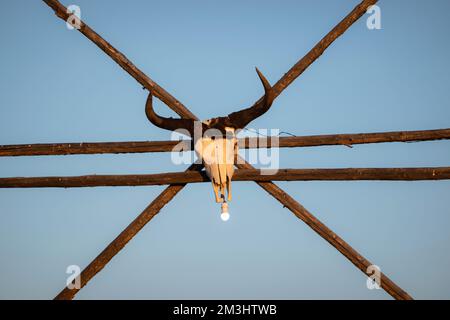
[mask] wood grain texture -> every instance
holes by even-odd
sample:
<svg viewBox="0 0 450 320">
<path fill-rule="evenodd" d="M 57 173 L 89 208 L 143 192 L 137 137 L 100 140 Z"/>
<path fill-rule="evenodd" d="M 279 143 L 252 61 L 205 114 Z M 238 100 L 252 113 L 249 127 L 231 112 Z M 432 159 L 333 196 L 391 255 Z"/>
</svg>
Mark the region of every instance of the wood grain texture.
<svg viewBox="0 0 450 320">
<path fill-rule="evenodd" d="M 293 214 L 309 226 L 320 236 L 333 246 L 361 271 L 366 275 L 366 270 L 372 263 L 370 262 L 324 224 L 292 197 L 272 182 L 255 182 L 261 187 L 281 203 L 285 207 L 289 209 Z M 394 298 L 398 300 L 412 300 L 411 296 L 396 284 L 388 277 L 383 273 L 381 273 L 381 287 Z M 241 170 L 243 169 L 250 170 L 254 168 L 249 164 L 242 162 L 236 166 Z"/>
<path fill-rule="evenodd" d="M 368 266 L 372 264 L 361 255 L 319 220 L 313 216 L 310 212 L 294 199 L 272 182 L 257 182 L 260 186 L 296 215 L 300 219 L 308 225 L 317 233 L 340 252 L 365 274 Z M 371 0 L 367 1 L 363 1 L 326 36 L 304 57 L 279 80 L 274 87 L 275 94 L 278 95 L 314 62 L 334 40 L 342 34 L 356 21 L 365 13 L 368 7 L 376 3 L 378 0 Z M 384 290 L 396 299 L 405 300 L 413 299 L 412 297 L 382 273 L 381 285 Z M 239 164 L 238 169 L 252 169 L 252 166 L 247 164 Z"/>
<path fill-rule="evenodd" d="M 79 277 L 80 283 L 81 285 L 79 289 L 70 289 L 66 286 L 55 298 L 55 300 L 68 300 L 73 299 L 77 292 L 87 284 L 97 273 L 101 271 L 112 258 L 119 253 L 132 238 L 169 202 L 184 188 L 184 184 L 168 186 L 159 196 L 155 198 L 143 212 L 136 218 L 110 243 L 88 266 L 84 268 Z M 198 165 L 193 165 L 188 168 L 186 172 L 199 169 Z"/>
<path fill-rule="evenodd" d="M 249 169 L 240 169 L 234 172 L 233 181 L 253 181 L 257 182 L 278 181 L 357 181 L 366 180 L 409 181 L 432 180 L 450 180 L 450 167 L 435 167 L 433 168 L 374 168 L 306 169 L 280 169 L 275 173 L 267 170 Z M 168 173 L 132 175 L 98 175 L 46 177 L 22 177 L 0 178 L 0 188 L 66 188 L 118 186 L 145 186 L 210 182 L 205 172 L 189 171 Z"/>
<path fill-rule="evenodd" d="M 93 154 L 110 154 L 133 153 L 169 152 L 173 151 L 176 146 L 181 142 L 178 141 L 132 141 L 128 142 L 101 142 L 79 143 L 64 143 L 42 144 L 0 145 L 0 157 L 31 156 L 64 155 Z M 184 150 L 191 150 L 191 141 L 182 141 Z"/>
<path fill-rule="evenodd" d="M 318 220 L 297 202 L 287 194 L 271 182 L 257 182 L 261 187 L 292 211 L 295 215 L 301 219 L 345 256 L 363 272 L 370 263 L 360 255 L 340 238 Z M 318 58 L 332 42 L 342 34 L 356 21 L 364 14 L 368 7 L 376 3 L 376 0 L 364 0 L 329 33 L 303 58 L 292 67 L 274 86 L 276 95 L 278 95 Z M 81 32 L 93 41 L 149 90 L 158 89 L 149 79 L 143 78 L 141 80 L 142 75 L 136 74 L 135 70 L 129 61 L 121 59 L 116 54 L 113 48 L 91 30 L 83 24 Z M 171 96 L 164 95 L 164 91 L 160 90 L 155 95 L 181 116 L 187 118 L 196 119 L 196 117 L 191 113 L 180 103 Z M 382 287 L 396 299 L 411 299 L 411 297 L 388 278 L 382 274 Z M 66 19 L 64 7 L 60 5 L 58 1 L 44 0 L 50 6 L 54 9 L 56 14 L 65 20 Z M 248 164 L 238 164 L 239 169 L 254 169 Z M 262 98 L 255 102 L 262 103 Z M 73 295 L 69 295 L 68 298 L 73 298 Z"/>
<path fill-rule="evenodd" d="M 152 94 L 162 101 L 182 117 L 196 119 L 195 115 L 190 112 L 184 105 L 139 69 L 122 53 L 114 47 L 93 30 L 84 22 L 80 21 L 81 23 L 79 31 L 90 40 L 94 43 L 105 53 L 110 57 L 124 70 L 128 73 L 145 88 L 152 92 Z M 56 0 L 43 0 L 55 13 L 57 17 L 60 18 L 66 22 L 70 15 L 67 11 L 66 7 Z"/>
<path fill-rule="evenodd" d="M 355 23 L 358 19 L 366 13 L 369 7 L 376 4 L 379 0 L 364 0 L 359 4 L 345 17 L 328 33 L 304 56 L 286 73 L 277 81 L 273 87 L 273 99 L 275 99 L 314 62 L 318 59 L 333 42 L 347 31 L 349 27 Z M 259 100 L 254 103 L 254 105 L 263 103 L 264 95 Z"/>
<path fill-rule="evenodd" d="M 275 147 L 284 148 L 328 146 L 339 145 L 349 146 L 361 144 L 400 142 L 416 142 L 438 140 L 450 140 L 450 128 L 445 129 L 410 131 L 379 132 L 375 133 L 340 134 L 285 137 L 251 138 L 243 138 L 238 140 L 240 149 L 263 148 L 270 148 Z M 146 141 L 112 142 L 70 143 L 38 144 L 0 145 L 0 157 L 29 156 L 62 155 L 93 154 L 147 153 L 156 152 L 167 152 L 192 151 L 192 140 L 184 140 L 182 141 Z"/>
</svg>

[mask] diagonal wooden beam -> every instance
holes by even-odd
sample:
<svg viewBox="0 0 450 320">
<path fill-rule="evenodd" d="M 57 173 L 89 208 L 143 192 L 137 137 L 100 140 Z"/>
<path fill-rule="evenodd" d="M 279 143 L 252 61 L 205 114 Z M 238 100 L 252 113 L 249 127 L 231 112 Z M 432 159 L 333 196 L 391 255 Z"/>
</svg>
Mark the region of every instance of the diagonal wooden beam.
<svg viewBox="0 0 450 320">
<path fill-rule="evenodd" d="M 281 148 L 325 146 L 340 145 L 350 146 L 360 144 L 384 143 L 389 142 L 414 142 L 450 139 L 450 128 L 444 129 L 412 131 L 378 132 L 374 133 L 342 134 L 324 135 L 256 138 L 252 137 L 243 138 L 238 141 L 240 149 L 263 148 L 270 148 L 274 147 Z M 181 141 L 148 141 L 114 142 L 72 143 L 38 144 L 0 145 L 0 157 L 31 156 L 58 155 L 95 154 L 142 153 L 157 152 L 179 152 L 179 150 L 188 151 L 192 150 L 192 140 L 183 140 Z"/>
<path fill-rule="evenodd" d="M 127 243 L 169 202 L 184 188 L 185 184 L 181 184 L 177 185 L 172 185 L 166 188 L 159 196 L 155 198 L 145 210 L 136 218 L 99 254 L 81 273 L 79 277 L 80 283 L 81 285 L 79 289 L 70 289 L 66 287 L 54 298 L 57 300 L 68 300 L 73 299 L 76 294 L 99 272 L 100 272 L 111 259 L 122 250 Z M 186 170 L 198 170 L 200 167 L 194 163 Z"/>
<path fill-rule="evenodd" d="M 287 208 L 310 227 L 318 234 L 328 242 L 340 252 L 352 263 L 365 274 L 367 275 L 367 268 L 373 264 L 366 259 L 341 238 L 325 225 L 305 208 L 288 194 L 272 182 L 255 182 L 267 192 L 280 202 L 283 206 Z M 388 277 L 382 273 L 381 276 L 381 287 L 394 298 L 398 300 L 409 300 L 413 298 L 397 285 Z M 240 158 L 239 164 L 236 166 L 240 169 L 254 169 L 251 165 L 247 163 L 244 159 Z"/>
<path fill-rule="evenodd" d="M 280 181 L 374 181 L 413 181 L 436 180 L 450 180 L 450 167 L 433 167 L 431 168 L 360 168 L 304 169 L 279 169 L 278 171 L 253 169 L 240 169 L 233 174 L 233 181 L 253 181 L 257 182 Z M 211 182 L 205 172 L 189 171 L 187 172 L 178 172 L 155 174 L 127 175 L 94 175 L 63 177 L 26 177 L 0 178 L 0 188 L 68 188 L 91 187 L 120 186 L 144 186 Z"/>
<path fill-rule="evenodd" d="M 273 87 L 273 91 L 274 99 L 280 95 L 284 90 L 308 68 L 313 62 L 317 60 L 334 41 L 347 31 L 348 28 L 352 25 L 362 16 L 366 13 L 368 8 L 378 2 L 378 0 L 364 0 L 359 4 L 325 36 L 302 58 L 285 74 L 281 77 Z M 263 95 L 255 104 L 259 104 L 263 103 L 264 97 Z"/>
<path fill-rule="evenodd" d="M 80 27 L 79 31 L 90 40 L 94 43 L 118 64 L 123 69 L 139 82 L 142 86 L 148 89 L 155 96 L 166 104 L 182 117 L 196 119 L 195 115 L 191 112 L 180 102 L 154 81 L 146 75 L 139 69 L 123 54 L 109 43 L 82 21 L 80 21 Z M 66 7 L 56 0 L 43 0 L 55 13 L 60 18 L 66 22 L 72 13 L 68 13 L 68 12 Z"/>
<path fill-rule="evenodd" d="M 340 22 L 323 38 L 301 59 L 273 86 L 275 96 L 277 96 L 284 90 L 298 77 L 315 61 L 323 54 L 326 49 L 352 25 L 362 16 L 366 13 L 369 7 L 376 4 L 379 0 L 364 0 L 359 4 Z"/>
</svg>

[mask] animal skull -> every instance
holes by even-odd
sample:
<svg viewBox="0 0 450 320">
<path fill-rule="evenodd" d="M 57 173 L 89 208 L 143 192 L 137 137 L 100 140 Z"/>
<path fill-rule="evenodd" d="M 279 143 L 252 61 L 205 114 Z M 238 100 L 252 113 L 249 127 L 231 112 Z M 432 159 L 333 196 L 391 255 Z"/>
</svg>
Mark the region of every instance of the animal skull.
<svg viewBox="0 0 450 320">
<path fill-rule="evenodd" d="M 257 68 L 256 70 L 258 75 L 263 85 L 265 93 L 263 98 L 250 107 L 230 114 L 228 116 L 215 118 L 204 121 L 200 123 L 200 135 L 197 129 L 199 123 L 192 119 L 184 119 L 168 118 L 160 116 L 154 111 L 152 101 L 152 92 L 149 94 L 146 105 L 146 113 L 147 117 L 152 124 L 164 129 L 174 131 L 180 129 L 186 130 L 191 136 L 194 142 L 194 149 L 198 157 L 202 159 L 206 172 L 212 183 L 214 190 L 216 202 L 225 202 L 225 189 L 228 194 L 227 200 L 231 201 L 231 181 L 234 170 L 234 161 L 238 151 L 236 135 L 238 130 L 242 129 L 252 121 L 268 111 L 271 106 L 274 99 L 274 94 L 272 88 L 267 80 Z"/>
<path fill-rule="evenodd" d="M 217 203 L 224 202 L 226 189 L 228 194 L 227 201 L 231 201 L 231 181 L 234 171 L 234 160 L 238 150 L 237 141 L 234 128 L 229 127 L 225 127 L 225 135 L 222 135 L 219 131 L 217 135 L 214 130 L 208 130 L 202 138 L 196 140 L 194 147 L 197 156 L 202 159 L 206 172 L 212 183 L 215 195 L 215 199 Z"/>
</svg>

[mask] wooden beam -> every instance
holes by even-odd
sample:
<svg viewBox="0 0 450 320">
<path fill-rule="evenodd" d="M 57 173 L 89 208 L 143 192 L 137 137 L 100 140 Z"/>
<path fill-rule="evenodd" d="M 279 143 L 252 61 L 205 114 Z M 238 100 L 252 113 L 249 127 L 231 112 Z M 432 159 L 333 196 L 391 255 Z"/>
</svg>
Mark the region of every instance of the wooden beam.
<svg viewBox="0 0 450 320">
<path fill-rule="evenodd" d="M 342 253 L 363 272 L 365 273 L 365 267 L 369 262 L 361 256 L 352 248 L 341 239 L 318 220 L 297 202 L 287 194 L 271 182 L 258 182 L 259 185 L 292 211 L 301 219 L 315 230 L 320 235 Z M 376 0 L 364 0 L 342 21 L 301 60 L 276 84 L 276 91 L 278 95 L 314 61 L 318 58 L 329 45 L 364 13 L 369 6 L 377 2 Z M 383 274 L 382 277 L 382 287 L 396 299 L 411 299 L 411 297 Z M 183 117 L 187 118 L 196 119 L 190 112 L 186 112 L 175 103 L 169 99 L 167 105 Z M 238 164 L 239 169 L 253 169 L 251 165 L 247 164 Z M 59 12 L 55 9 L 56 14 L 65 20 L 64 15 L 64 11 L 61 7 Z M 43 0 L 50 5 L 57 1 Z M 126 69 L 127 65 L 123 63 L 121 66 Z M 147 88 L 152 87 L 147 83 Z M 157 96 L 162 94 L 159 92 Z M 256 103 L 260 103 L 261 99 Z"/>
<path fill-rule="evenodd" d="M 109 154 L 132 153 L 166 152 L 171 152 L 181 141 L 132 141 L 128 142 L 102 142 L 80 143 L 65 143 L 43 144 L 0 145 L 0 157 L 23 156 L 36 156 L 59 155 L 95 154 Z M 185 145 L 184 150 L 191 150 L 191 140 L 186 140 L 181 142 Z"/>
<path fill-rule="evenodd" d="M 337 235 L 288 194 L 272 182 L 258 182 L 256 183 L 281 203 L 285 207 L 292 211 L 297 217 L 303 221 L 347 258 L 351 262 L 366 275 L 367 268 L 372 264 L 355 250 L 341 238 Z M 329 33 L 303 58 L 282 77 L 274 86 L 275 94 L 278 95 L 314 62 L 334 40 L 338 37 L 365 13 L 369 7 L 377 2 L 376 0 L 364 0 Z M 381 275 L 381 287 L 395 299 L 406 300 L 413 298 L 390 279 L 383 272 Z M 249 163 L 241 163 L 236 166 L 240 169 L 254 169 Z M 258 103 L 262 102 L 262 98 L 257 102 Z"/>
<path fill-rule="evenodd" d="M 199 119 L 181 103 L 140 70 L 118 50 L 105 40 L 85 23 L 80 21 L 82 27 L 78 30 L 94 43 L 117 63 L 143 86 L 152 92 L 152 94 L 158 98 L 183 118 L 198 120 Z M 375 4 L 378 0 L 364 0 L 358 5 L 321 40 L 301 59 L 273 86 L 275 98 L 279 96 L 282 92 L 316 60 L 322 55 L 327 48 L 367 11 L 370 6 Z M 70 15 L 67 11 L 66 7 L 56 0 L 42 0 L 56 13 L 54 14 L 66 22 Z M 260 103 L 264 100 L 262 96 L 256 103 Z"/>
<path fill-rule="evenodd" d="M 307 136 L 279 137 L 255 138 L 245 138 L 239 139 L 239 148 L 243 149 L 258 148 L 269 148 L 276 147 L 283 148 L 324 146 L 341 145 L 350 146 L 360 144 L 365 144 L 395 142 L 416 142 L 438 140 L 450 140 L 450 128 L 445 129 L 410 131 L 403 131 L 349 134 L 315 135 Z M 192 150 L 192 144 L 191 140 L 184 140 L 180 141 L 144 141 L 122 142 L 67 143 L 39 144 L 0 145 L 0 157 L 29 156 L 64 155 L 89 154 L 108 154 L 131 153 L 172 152 L 176 146 L 176 153 L 180 150 L 188 151 Z M 278 143 L 271 144 L 278 139 Z"/>
<path fill-rule="evenodd" d="M 314 62 L 318 59 L 333 42 L 347 31 L 348 28 L 352 25 L 362 16 L 366 13 L 369 7 L 376 4 L 378 0 L 364 0 L 359 4 L 325 36 L 302 58 L 273 86 L 275 96 L 279 96 L 283 90 L 284 90 L 297 78 Z"/>
<path fill-rule="evenodd" d="M 364 0 L 359 4 L 325 36 L 302 58 L 286 73 L 281 77 L 273 87 L 274 95 L 274 99 L 277 97 L 315 61 L 318 59 L 333 42 L 347 31 L 349 27 L 355 23 L 358 19 L 366 13 L 368 8 L 378 2 L 378 0 Z M 254 104 L 259 104 L 263 102 L 263 96 Z"/>
<path fill-rule="evenodd" d="M 296 216 L 310 226 L 311 228 L 340 252 L 365 274 L 368 266 L 372 264 L 361 255 L 313 215 L 305 208 L 272 182 L 257 182 L 260 186 L 286 207 L 290 209 Z M 285 89 L 317 59 L 332 42 L 344 32 L 366 12 L 369 7 L 377 2 L 377 0 L 364 0 L 356 7 L 333 29 L 304 57 L 291 68 L 274 86 L 275 94 L 278 95 Z M 413 298 L 398 286 L 384 274 L 382 274 L 381 287 L 394 298 L 408 300 Z M 247 164 L 239 164 L 238 169 L 252 169 L 252 166 Z M 262 98 L 256 103 L 261 103 Z"/>
<path fill-rule="evenodd" d="M 160 210 L 167 203 L 185 186 L 183 185 L 170 185 L 116 238 L 85 268 L 81 274 L 81 287 L 84 287 L 87 283 L 93 277 L 129 242 Z M 92 41 L 143 86 L 152 92 L 157 97 L 181 116 L 194 119 L 197 118 L 186 107 L 141 71 L 129 60 L 121 53 L 83 22 L 81 22 L 81 27 L 79 31 Z M 68 17 L 67 8 L 55 0 L 43 0 L 48 6 L 52 8 L 57 16 L 66 21 Z M 68 289 L 66 286 L 55 299 L 72 299 L 80 289 Z M 193 165 L 187 170 L 198 170 L 198 165 Z"/>
<path fill-rule="evenodd" d="M 350 146 L 360 144 L 385 143 L 398 142 L 416 142 L 438 140 L 450 140 L 450 128 L 445 129 L 409 131 L 399 131 L 385 132 L 367 133 L 345 134 L 318 135 L 304 136 L 280 137 L 279 142 L 280 147 L 307 147 L 326 146 L 339 145 Z M 242 143 L 249 146 L 249 142 L 255 144 L 255 142 L 250 141 Z M 267 140 L 270 147 L 270 139 Z"/>
<path fill-rule="evenodd" d="M 283 206 L 287 208 L 295 215 L 313 229 L 314 231 L 328 242 L 340 252 L 352 263 L 366 275 L 367 275 L 367 268 L 373 264 L 365 258 L 312 214 L 298 202 L 288 194 L 272 182 L 255 182 L 267 192 L 280 202 Z M 397 285 L 388 277 L 383 273 L 381 273 L 381 287 L 394 298 L 400 300 L 409 300 L 413 298 Z M 240 169 L 254 169 L 251 165 L 241 160 L 237 166 Z"/>
<path fill-rule="evenodd" d="M 315 217 L 305 208 L 272 182 L 257 182 L 261 187 L 274 197 L 282 204 L 293 212 L 296 216 L 307 224 L 317 233 L 340 252 L 359 269 L 366 275 L 366 270 L 372 264 L 319 220 Z M 331 31 L 303 58 L 282 77 L 274 86 L 275 94 L 278 95 L 313 63 L 324 51 L 329 45 L 365 13 L 369 7 L 377 2 L 377 0 L 364 0 Z M 389 294 L 396 299 L 408 300 L 413 298 L 403 290 L 385 275 L 381 273 L 381 287 Z M 238 169 L 252 169 L 253 167 L 248 164 L 239 164 Z M 260 99 L 257 103 L 263 101 Z"/>
<path fill-rule="evenodd" d="M 145 88 L 152 92 L 152 94 L 169 106 L 178 114 L 183 117 L 194 119 L 196 119 L 195 115 L 191 112 L 180 102 L 154 81 L 146 75 L 139 69 L 123 54 L 109 43 L 82 21 L 80 21 L 80 32 L 95 44 L 118 64 L 123 69 L 139 82 Z M 62 20 L 67 21 L 71 14 L 67 12 L 67 8 L 58 1 L 56 0 L 43 0 L 55 13 L 57 17 L 61 18 Z"/>
<path fill-rule="evenodd" d="M 181 184 L 179 185 L 172 185 L 168 187 L 157 197 L 153 200 L 147 208 L 124 229 L 99 255 L 82 271 L 79 277 L 80 283 L 81 285 L 79 289 L 70 289 L 66 286 L 55 298 L 55 300 L 68 300 L 73 299 L 76 294 L 82 288 L 99 272 L 100 272 L 113 257 L 122 250 L 129 241 L 169 202 L 182 190 L 185 185 Z M 199 169 L 199 165 L 193 165 L 188 168 L 186 172 Z"/>
<path fill-rule="evenodd" d="M 275 173 L 267 170 L 251 169 L 241 169 L 236 171 L 233 177 L 233 181 L 253 181 L 257 182 L 278 181 L 360 181 L 364 180 L 411 181 L 436 180 L 450 180 L 450 167 L 435 167 L 433 168 L 361 168 L 317 169 L 280 169 Z M 187 172 L 181 172 L 154 174 L 130 175 L 94 175 L 63 177 L 24 177 L 0 178 L 0 188 L 67 188 L 90 187 L 121 186 L 144 186 L 208 182 L 210 181 L 205 172 L 191 171 Z"/>
</svg>

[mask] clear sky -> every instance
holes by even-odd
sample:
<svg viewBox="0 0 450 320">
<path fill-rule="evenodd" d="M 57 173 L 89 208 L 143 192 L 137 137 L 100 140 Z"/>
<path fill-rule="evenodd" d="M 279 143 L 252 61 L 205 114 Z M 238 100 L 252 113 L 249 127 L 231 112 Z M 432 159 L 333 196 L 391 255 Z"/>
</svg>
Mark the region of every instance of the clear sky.
<svg viewBox="0 0 450 320">
<path fill-rule="evenodd" d="M 382 290 L 367 290 L 365 276 L 330 245 L 252 182 L 235 182 L 230 221 L 222 223 L 210 184 L 188 185 L 78 294 L 77 298 L 268 299 L 338 298 L 390 299 Z M 64 3 L 80 5 L 83 19 L 146 73 L 203 119 L 226 114 L 253 103 L 263 92 L 253 67 L 258 66 L 273 84 L 356 5 L 359 1 L 235 1 L 130 1 L 78 0 Z M 449 0 L 416 1 L 380 1 L 383 29 L 370 31 L 366 27 L 367 14 L 329 48 L 326 53 L 282 94 L 268 113 L 251 124 L 251 128 L 273 128 L 299 135 L 450 128 L 450 81 Z M 0 16 L 0 144 L 150 140 L 169 139 L 170 133 L 152 126 L 145 117 L 144 106 L 147 95 L 140 85 L 79 32 L 69 30 L 42 1 L 3 1 Z M 450 181 L 432 182 L 299 182 L 277 183 L 415 298 L 450 298 Z M 52 298 L 65 286 L 67 265 L 85 266 L 162 191 L 163 187 L 120 187 L 114 188 L 0 190 L 0 298 Z M 282 168 L 449 166 L 450 141 L 356 146 L 284 149 L 280 153 Z M 151 173 L 184 170 L 186 166 L 174 166 L 170 161 L 170 154 L 129 154 L 44 157 L 0 158 L 0 177 L 99 174 Z M 164 116 L 174 114 L 159 102 L 155 106 Z"/>
</svg>

